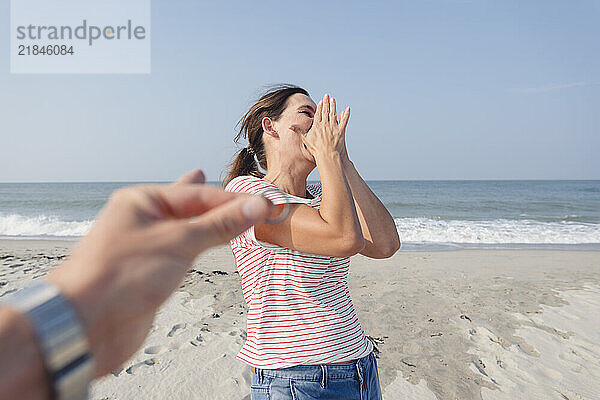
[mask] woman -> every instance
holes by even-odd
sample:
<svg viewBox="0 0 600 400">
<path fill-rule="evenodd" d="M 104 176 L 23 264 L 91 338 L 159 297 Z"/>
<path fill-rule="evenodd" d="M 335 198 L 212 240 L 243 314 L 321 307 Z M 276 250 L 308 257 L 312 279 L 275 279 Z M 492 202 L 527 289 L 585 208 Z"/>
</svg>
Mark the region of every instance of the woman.
<svg viewBox="0 0 600 400">
<path fill-rule="evenodd" d="M 373 258 L 389 258 L 401 246 L 392 217 L 362 179 L 349 159 L 345 144 L 345 130 L 350 114 L 349 108 L 344 109 L 338 120 L 335 101 L 326 94 L 317 106 L 304 89 L 289 84 L 271 90 L 260 98 L 243 117 L 236 140 L 245 137 L 250 144 L 238 153 L 224 182 L 227 191 L 262 194 L 278 207 L 272 221 L 254 226 L 230 242 L 242 281 L 244 297 L 248 306 L 247 339 L 237 358 L 252 366 L 251 396 L 252 400 L 267 399 L 381 399 L 381 392 L 372 343 L 367 338 L 359 323 L 348 292 L 347 279 L 350 256 L 360 253 Z M 306 185 L 307 177 L 317 166 L 322 185 Z M 266 173 L 260 172 L 259 165 Z"/>
</svg>

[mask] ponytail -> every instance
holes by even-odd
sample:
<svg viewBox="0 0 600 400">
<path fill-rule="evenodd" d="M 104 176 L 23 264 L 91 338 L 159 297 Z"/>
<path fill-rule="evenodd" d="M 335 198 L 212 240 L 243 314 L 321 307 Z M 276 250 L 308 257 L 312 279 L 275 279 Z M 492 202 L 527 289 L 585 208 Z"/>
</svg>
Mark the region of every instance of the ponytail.
<svg viewBox="0 0 600 400">
<path fill-rule="evenodd" d="M 257 177 L 262 179 L 265 175 L 259 169 L 253 151 L 246 146 L 239 151 L 235 157 L 234 161 L 230 165 L 230 171 L 227 177 L 223 183 L 223 188 L 234 178 L 238 176 L 248 175 Z"/>
</svg>

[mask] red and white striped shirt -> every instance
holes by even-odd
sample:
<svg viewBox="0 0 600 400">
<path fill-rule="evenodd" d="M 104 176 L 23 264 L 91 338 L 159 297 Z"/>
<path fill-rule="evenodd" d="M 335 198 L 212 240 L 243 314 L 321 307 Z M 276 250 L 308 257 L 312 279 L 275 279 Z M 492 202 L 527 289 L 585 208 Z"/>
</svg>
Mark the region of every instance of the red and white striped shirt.
<svg viewBox="0 0 600 400">
<path fill-rule="evenodd" d="M 309 365 L 342 362 L 362 357 L 370 353 L 373 348 L 360 325 L 348 290 L 347 279 L 350 259 L 305 253 L 257 240 L 252 227 L 230 242 L 242 282 L 243 296 L 248 307 L 247 328 L 247 339 L 237 357 L 248 364 L 259 368 L 276 369 L 299 365 Z M 228 183 L 224 190 L 264 195 L 275 204 L 300 203 L 319 209 L 321 198 L 321 184 L 307 185 L 307 191 L 315 197 L 308 199 L 289 194 L 263 179 L 251 176 L 238 176 Z"/>
</svg>

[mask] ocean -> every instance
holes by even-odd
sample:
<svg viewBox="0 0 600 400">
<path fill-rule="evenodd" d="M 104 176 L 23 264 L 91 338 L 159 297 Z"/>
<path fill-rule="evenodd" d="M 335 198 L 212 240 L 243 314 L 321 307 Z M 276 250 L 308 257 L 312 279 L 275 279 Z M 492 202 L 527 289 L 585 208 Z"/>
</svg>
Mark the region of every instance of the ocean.
<svg viewBox="0 0 600 400">
<path fill-rule="evenodd" d="M 555 181 L 371 181 L 367 182 L 385 205 L 393 217 L 401 239 L 403 251 L 426 250 L 450 250 L 464 248 L 537 248 L 583 250 L 600 250 L 600 181 Z M 0 238 L 17 240 L 30 239 L 76 240 L 89 230 L 97 214 L 113 191 L 130 183 L 0 183 Z M 209 182 L 213 186 L 219 183 Z"/>
</svg>

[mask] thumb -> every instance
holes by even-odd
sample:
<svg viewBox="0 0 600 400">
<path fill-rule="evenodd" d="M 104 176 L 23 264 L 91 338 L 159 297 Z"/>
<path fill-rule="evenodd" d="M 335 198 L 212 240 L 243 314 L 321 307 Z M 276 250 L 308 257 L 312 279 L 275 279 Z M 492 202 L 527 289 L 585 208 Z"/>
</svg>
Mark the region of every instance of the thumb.
<svg viewBox="0 0 600 400">
<path fill-rule="evenodd" d="M 300 137 L 301 141 L 305 144 L 307 143 L 307 139 L 306 135 L 300 135 Z"/>
<path fill-rule="evenodd" d="M 272 203 L 262 196 L 251 196 L 234 199 L 206 212 L 190 221 L 180 221 L 185 232 L 182 245 L 185 246 L 186 252 L 191 252 L 195 255 L 212 247 L 226 243 L 254 225 L 263 221 L 268 217 Z"/>
<path fill-rule="evenodd" d="M 200 169 L 196 169 L 194 170 L 189 172 L 180 177 L 175 183 L 176 184 L 204 184 L 206 179 L 204 174 L 202 170 Z"/>
</svg>

